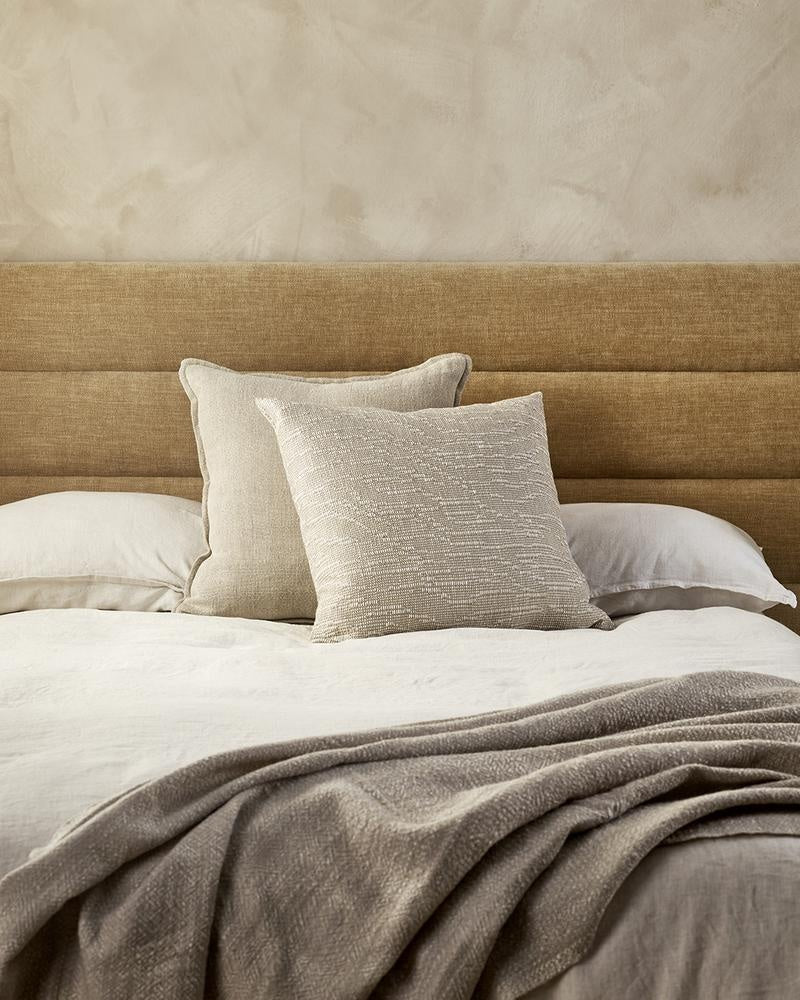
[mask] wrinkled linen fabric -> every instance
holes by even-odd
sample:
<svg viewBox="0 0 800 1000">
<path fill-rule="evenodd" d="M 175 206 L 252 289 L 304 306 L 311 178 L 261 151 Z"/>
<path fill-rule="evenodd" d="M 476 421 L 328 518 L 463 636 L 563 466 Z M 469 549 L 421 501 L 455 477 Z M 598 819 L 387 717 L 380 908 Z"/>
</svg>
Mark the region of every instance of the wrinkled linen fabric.
<svg viewBox="0 0 800 1000">
<path fill-rule="evenodd" d="M 211 757 L 123 795 L 82 820 L 39 856 L 0 881 L 0 996 L 72 1000 L 105 997 L 239 1000 L 251 996 L 343 998 L 519 998 L 578 962 L 590 947 L 605 909 L 626 877 L 659 843 L 747 834 L 800 835 L 800 684 L 768 675 L 728 671 L 614 685 L 522 708 L 453 720 L 251 748 Z"/>
<path fill-rule="evenodd" d="M 800 637 L 766 617 L 727 607 L 692 611 L 648 613 L 622 622 L 612 632 L 467 629 L 411 633 L 333 644 L 311 644 L 307 626 L 204 616 L 70 610 L 34 611 L 0 617 L 0 876 L 25 861 L 30 851 L 45 844 L 62 825 L 126 789 L 213 754 L 249 746 L 514 708 L 583 689 L 631 680 L 679 675 L 688 671 L 733 669 L 764 672 L 800 681 Z"/>
<path fill-rule="evenodd" d="M 587 955 L 564 973 L 526 995 L 525 1000 L 743 1000 L 787 1000 L 796 996 L 800 975 L 800 922 L 797 915 L 800 884 L 800 837 L 749 835 L 697 840 L 658 847 L 631 874 L 609 904 Z"/>
</svg>

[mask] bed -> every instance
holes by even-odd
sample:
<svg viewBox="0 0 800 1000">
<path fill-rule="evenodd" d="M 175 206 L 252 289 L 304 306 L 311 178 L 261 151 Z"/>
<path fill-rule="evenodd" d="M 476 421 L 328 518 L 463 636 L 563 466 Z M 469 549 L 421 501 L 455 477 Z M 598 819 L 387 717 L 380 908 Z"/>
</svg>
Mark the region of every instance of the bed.
<svg viewBox="0 0 800 1000">
<path fill-rule="evenodd" d="M 129 490 L 200 498 L 201 484 L 188 407 L 175 373 L 182 358 L 191 355 L 236 368 L 324 374 L 384 371 L 414 364 L 435 352 L 466 351 L 475 365 L 463 402 L 486 402 L 543 390 L 553 466 L 562 502 L 637 501 L 696 507 L 735 523 L 757 539 L 778 579 L 800 594 L 800 264 L 496 265 L 440 264 L 74 264 L 2 264 L 0 302 L 6 328 L 0 346 L 0 503 L 61 490 Z M 762 616 L 734 608 L 655 612 L 625 619 L 612 632 L 463 629 L 413 633 L 321 646 L 310 643 L 308 625 L 213 617 L 76 610 L 33 611 L 0 616 L 0 681 L 4 742 L 0 773 L 0 873 L 14 869 L 61 828 L 113 796 L 212 754 L 265 744 L 512 709 L 606 685 L 712 671 L 757 672 L 800 683 L 800 614 L 783 606 Z M 796 837 L 751 834 L 657 846 L 615 894 L 583 959 L 528 995 L 556 1000 L 602 996 L 672 998 L 788 997 L 800 979 L 799 842 Z"/>
</svg>

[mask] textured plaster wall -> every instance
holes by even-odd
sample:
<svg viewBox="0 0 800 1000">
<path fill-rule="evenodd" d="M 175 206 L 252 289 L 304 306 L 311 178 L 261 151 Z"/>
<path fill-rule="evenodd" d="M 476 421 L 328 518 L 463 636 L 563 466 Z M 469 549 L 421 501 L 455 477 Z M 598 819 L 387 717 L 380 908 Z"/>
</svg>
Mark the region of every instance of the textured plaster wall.
<svg viewBox="0 0 800 1000">
<path fill-rule="evenodd" d="M 0 0 L 0 257 L 19 259 L 321 258 L 738 259 L 800 258 L 800 0 Z"/>
</svg>

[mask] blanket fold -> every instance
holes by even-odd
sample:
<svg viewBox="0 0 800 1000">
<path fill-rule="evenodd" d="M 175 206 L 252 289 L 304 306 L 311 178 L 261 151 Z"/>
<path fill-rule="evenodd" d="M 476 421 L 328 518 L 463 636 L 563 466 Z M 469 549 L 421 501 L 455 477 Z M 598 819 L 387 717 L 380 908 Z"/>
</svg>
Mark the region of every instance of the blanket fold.
<svg viewBox="0 0 800 1000">
<path fill-rule="evenodd" d="M 738 672 L 707 672 L 600 688 L 511 711 L 247 749 L 207 758 L 112 800 L 66 831 L 35 858 L 0 880 L 0 1000 L 161 1000 L 254 1000 L 262 997 L 305 1000 L 521 998 L 585 956 L 608 902 L 638 863 L 660 843 L 744 833 L 800 835 L 800 685 L 782 678 Z"/>
</svg>

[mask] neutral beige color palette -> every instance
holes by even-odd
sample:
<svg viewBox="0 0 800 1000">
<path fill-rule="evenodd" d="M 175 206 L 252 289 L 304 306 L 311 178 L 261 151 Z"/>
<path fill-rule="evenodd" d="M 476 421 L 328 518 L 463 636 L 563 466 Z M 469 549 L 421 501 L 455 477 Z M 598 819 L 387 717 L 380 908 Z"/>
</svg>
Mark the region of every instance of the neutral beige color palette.
<svg viewBox="0 0 800 1000">
<path fill-rule="evenodd" d="M 235 0 L 188 4 L 170 0 L 96 2 L 4 0 L 0 22 L 0 256 L 9 259 L 800 259 L 800 118 L 800 4 L 795 0 L 429 0 L 382 3 L 371 0 Z"/>
<path fill-rule="evenodd" d="M 61 488 L 140 489 L 198 497 L 201 489 L 189 407 L 176 375 L 181 357 L 197 356 L 236 368 L 326 372 L 388 370 L 418 363 L 431 353 L 464 350 L 476 364 L 463 402 L 486 401 L 543 390 L 553 464 L 561 499 L 660 501 L 698 507 L 737 523 L 756 538 L 780 581 L 800 592 L 800 264 L 544 265 L 415 264 L 309 265 L 295 264 L 162 265 L 0 264 L 0 311 L 5 323 L 0 341 L 0 502 Z M 797 611 L 778 612 L 799 629 Z"/>
<path fill-rule="evenodd" d="M 320 405 L 269 398 L 257 400 L 257 406 L 274 429 L 318 600 L 311 640 L 324 642 L 453 627 L 525 629 L 612 628 L 604 612 L 589 604 L 589 588 L 571 554 L 552 474 L 541 392 L 488 404 L 399 412 L 387 408 Z"/>
<path fill-rule="evenodd" d="M 388 374 L 337 380 L 236 372 L 204 361 L 188 360 L 181 363 L 180 380 L 190 402 L 200 467 L 204 479 L 203 520 L 208 552 L 195 562 L 185 586 L 186 596 L 177 609 L 186 613 L 273 620 L 314 619 L 317 600 L 295 509 L 275 435 L 256 406 L 259 398 L 324 403 L 334 407 L 382 407 L 403 411 L 456 406 L 471 368 L 470 358 L 460 353 L 436 357 L 418 366 Z"/>
</svg>

